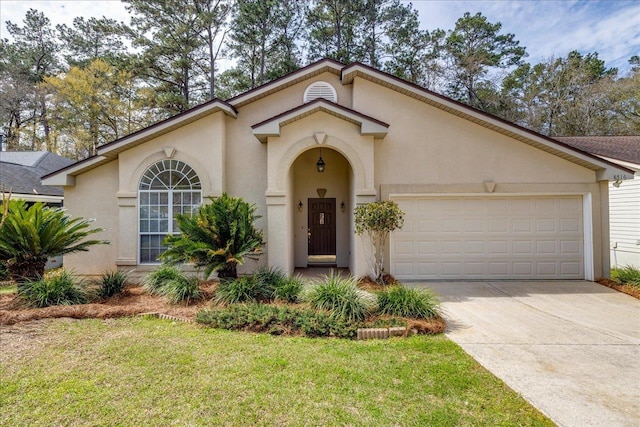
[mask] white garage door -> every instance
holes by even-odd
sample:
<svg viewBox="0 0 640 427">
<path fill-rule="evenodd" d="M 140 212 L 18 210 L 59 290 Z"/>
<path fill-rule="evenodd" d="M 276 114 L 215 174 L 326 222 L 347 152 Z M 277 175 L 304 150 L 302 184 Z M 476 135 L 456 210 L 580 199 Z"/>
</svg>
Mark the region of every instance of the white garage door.
<svg viewBox="0 0 640 427">
<path fill-rule="evenodd" d="M 392 233 L 390 255 L 391 273 L 400 280 L 457 279 L 584 279 L 583 217 L 581 196 L 525 197 L 497 197 L 392 197 L 405 213 L 405 223 L 403 229 Z"/>
</svg>

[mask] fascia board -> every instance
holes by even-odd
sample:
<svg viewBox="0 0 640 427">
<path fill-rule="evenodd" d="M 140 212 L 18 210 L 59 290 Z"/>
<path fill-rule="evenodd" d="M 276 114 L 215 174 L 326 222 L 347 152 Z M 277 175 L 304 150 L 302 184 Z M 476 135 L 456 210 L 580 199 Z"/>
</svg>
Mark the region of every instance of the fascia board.
<svg viewBox="0 0 640 427">
<path fill-rule="evenodd" d="M 80 162 L 67 168 L 63 169 L 59 172 L 48 176 L 40 181 L 43 185 L 58 186 L 75 186 L 75 175 L 77 175 L 97 164 L 107 160 L 107 157 L 103 156 L 96 156 L 87 161 Z"/>
<path fill-rule="evenodd" d="M 501 129 L 508 133 L 518 135 L 520 141 L 525 142 L 529 141 L 535 145 L 541 145 L 552 151 L 560 152 L 568 157 L 558 156 L 575 163 L 571 158 L 581 161 L 590 165 L 592 170 L 595 170 L 598 181 L 605 180 L 630 179 L 634 175 L 632 170 L 612 163 L 599 157 L 569 147 L 559 141 L 555 142 L 549 140 L 545 137 L 534 132 L 485 113 L 462 104 L 409 83 L 356 63 L 345 67 L 342 72 L 342 84 L 351 84 L 357 75 L 368 76 L 382 81 L 389 87 L 394 87 L 413 94 L 420 98 L 427 99 L 429 104 L 437 106 L 446 111 L 454 112 L 459 116 L 465 117 L 476 123 L 483 125 L 488 128 Z"/>
<path fill-rule="evenodd" d="M 383 138 L 387 133 L 389 126 L 381 122 L 374 121 L 324 100 L 317 100 L 308 104 L 289 112 L 280 115 L 256 125 L 252 126 L 252 132 L 262 143 L 266 142 L 268 137 L 280 136 L 280 128 L 284 125 L 292 122 L 319 111 L 323 111 L 338 117 L 360 125 L 360 133 L 363 135 L 371 135 L 377 138 Z"/>
</svg>

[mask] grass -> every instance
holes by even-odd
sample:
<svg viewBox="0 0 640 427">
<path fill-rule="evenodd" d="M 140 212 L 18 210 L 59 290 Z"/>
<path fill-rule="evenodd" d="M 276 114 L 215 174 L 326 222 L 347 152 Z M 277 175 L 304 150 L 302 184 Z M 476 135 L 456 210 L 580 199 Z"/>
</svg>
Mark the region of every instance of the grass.
<svg viewBox="0 0 640 427">
<path fill-rule="evenodd" d="M 36 337 L 15 338 L 17 350 L 7 341 L 0 356 L 0 389 L 1 425 L 325 425 L 553 425 L 552 423 L 443 336 L 434 337 L 418 336 L 386 340 L 359 341 L 281 337 L 225 331 L 154 319 L 125 318 L 116 320 L 48 321 Z"/>
<path fill-rule="evenodd" d="M 613 268 L 611 271 L 611 279 L 617 283 L 623 285 L 631 286 L 640 289 L 640 269 L 639 269 L 629 265 L 619 268 Z"/>
<path fill-rule="evenodd" d="M 0 295 L 7 294 L 12 294 L 17 293 L 17 287 L 16 283 L 6 282 L 6 284 L 0 284 Z"/>
</svg>

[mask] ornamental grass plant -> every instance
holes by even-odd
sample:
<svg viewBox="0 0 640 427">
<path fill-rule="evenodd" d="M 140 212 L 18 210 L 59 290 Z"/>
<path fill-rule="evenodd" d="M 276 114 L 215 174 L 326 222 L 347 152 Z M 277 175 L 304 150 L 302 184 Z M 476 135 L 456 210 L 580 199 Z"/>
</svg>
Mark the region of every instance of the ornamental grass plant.
<svg viewBox="0 0 640 427">
<path fill-rule="evenodd" d="M 378 301 L 378 313 L 385 315 L 397 316 L 418 319 L 430 319 L 439 316 L 440 304 L 438 299 L 431 291 L 424 289 L 410 289 L 404 286 L 393 286 L 382 291 L 377 295 Z"/>
<path fill-rule="evenodd" d="M 82 304 L 88 302 L 87 283 L 83 280 L 76 277 L 69 271 L 63 269 L 47 273 L 40 280 L 26 282 L 22 286 L 18 287 L 18 294 L 30 307 L 37 308 L 41 308 L 56 305 L 69 305 Z"/>
<path fill-rule="evenodd" d="M 372 294 L 362 290 L 357 287 L 357 280 L 350 277 L 344 277 L 333 270 L 330 274 L 324 277 L 323 281 L 310 287 L 305 296 L 312 308 L 329 312 L 333 317 L 350 321 L 362 321 L 372 312 L 375 305 L 375 299 Z"/>
</svg>

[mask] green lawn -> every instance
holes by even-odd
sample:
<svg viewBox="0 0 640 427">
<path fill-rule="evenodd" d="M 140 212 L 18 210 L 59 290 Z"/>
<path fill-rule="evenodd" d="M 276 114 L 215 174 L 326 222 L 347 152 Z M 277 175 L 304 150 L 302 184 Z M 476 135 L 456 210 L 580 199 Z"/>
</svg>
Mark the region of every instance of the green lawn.
<svg viewBox="0 0 640 427">
<path fill-rule="evenodd" d="M 445 337 L 418 336 L 385 340 L 359 341 L 281 337 L 207 329 L 194 325 L 154 319 L 127 318 L 118 320 L 48 321 L 41 332 L 27 344 L 21 339 L 18 352 L 9 345 L 0 357 L 0 425 L 296 425 L 417 425 L 554 425 Z"/>
</svg>

